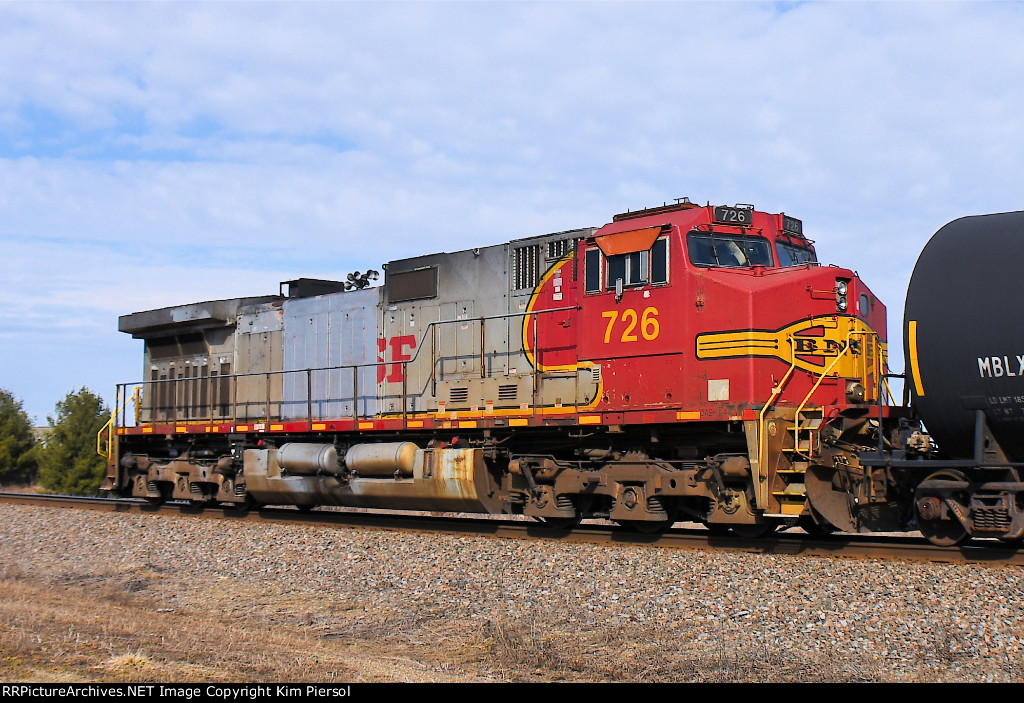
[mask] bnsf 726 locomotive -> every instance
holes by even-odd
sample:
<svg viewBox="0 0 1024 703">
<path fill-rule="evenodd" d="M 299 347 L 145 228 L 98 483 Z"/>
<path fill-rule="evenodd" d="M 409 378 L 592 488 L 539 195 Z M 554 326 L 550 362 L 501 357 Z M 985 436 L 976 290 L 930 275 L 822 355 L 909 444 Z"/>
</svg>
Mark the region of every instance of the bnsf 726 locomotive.
<svg viewBox="0 0 1024 703">
<path fill-rule="evenodd" d="M 394 509 L 524 514 L 558 526 L 597 516 L 651 531 L 685 520 L 754 535 L 787 523 L 813 528 L 865 528 L 864 506 L 903 509 L 898 486 L 861 465 L 859 456 L 879 444 L 879 422 L 890 423 L 892 410 L 878 402 L 886 360 L 886 308 L 851 269 L 821 266 L 799 220 L 742 206 L 699 206 L 684 199 L 676 204 L 618 215 L 604 226 L 515 240 L 510 243 L 387 262 L 382 286 L 367 287 L 372 276 L 353 276 L 348 284 L 306 279 L 284 282 L 278 295 L 204 302 L 125 315 L 119 329 L 145 341 L 143 382 L 119 386 L 119 409 L 102 442 L 110 463 L 104 489 L 118 495 L 237 504 L 339 505 Z"/>
</svg>

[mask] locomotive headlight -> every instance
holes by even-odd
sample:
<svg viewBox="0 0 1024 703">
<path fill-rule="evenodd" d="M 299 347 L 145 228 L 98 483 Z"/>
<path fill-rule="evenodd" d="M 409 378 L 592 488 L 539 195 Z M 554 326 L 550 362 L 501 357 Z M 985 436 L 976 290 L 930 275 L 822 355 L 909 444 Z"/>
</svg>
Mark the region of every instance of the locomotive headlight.
<svg viewBox="0 0 1024 703">
<path fill-rule="evenodd" d="M 848 307 L 847 292 L 848 294 L 848 285 L 846 281 L 841 280 L 837 280 L 835 288 L 837 308 L 839 312 L 845 312 Z"/>
</svg>

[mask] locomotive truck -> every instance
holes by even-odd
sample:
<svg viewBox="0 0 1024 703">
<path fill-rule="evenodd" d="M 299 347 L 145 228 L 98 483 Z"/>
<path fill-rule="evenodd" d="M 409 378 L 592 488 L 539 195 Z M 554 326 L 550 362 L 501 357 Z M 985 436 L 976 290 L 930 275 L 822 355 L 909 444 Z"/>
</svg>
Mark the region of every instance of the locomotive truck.
<svg viewBox="0 0 1024 703">
<path fill-rule="evenodd" d="M 236 505 L 282 504 L 528 515 L 557 528 L 587 518 L 606 518 L 642 531 L 660 531 L 681 520 L 751 536 L 798 524 L 810 531 L 907 529 L 923 523 L 928 536 L 943 543 L 979 532 L 974 525 L 948 535 L 959 504 L 973 511 L 972 467 L 926 469 L 939 450 L 907 408 L 891 404 L 886 386 L 886 308 L 852 269 L 821 265 L 799 219 L 746 206 L 701 206 L 683 198 L 673 204 L 615 215 L 611 223 L 459 251 L 388 261 L 381 286 L 370 286 L 377 272 L 350 275 L 347 282 L 299 279 L 282 283 L 277 295 L 202 302 L 124 315 L 118 329 L 144 341 L 143 381 L 118 385 L 117 410 L 100 437 L 100 451 L 109 458 L 104 490 L 115 495 Z M 991 536 L 1015 538 L 1024 530 L 1017 504 L 1008 528 Z M 1011 366 L 1010 347 L 997 364 L 990 355 L 989 370 Z"/>
</svg>

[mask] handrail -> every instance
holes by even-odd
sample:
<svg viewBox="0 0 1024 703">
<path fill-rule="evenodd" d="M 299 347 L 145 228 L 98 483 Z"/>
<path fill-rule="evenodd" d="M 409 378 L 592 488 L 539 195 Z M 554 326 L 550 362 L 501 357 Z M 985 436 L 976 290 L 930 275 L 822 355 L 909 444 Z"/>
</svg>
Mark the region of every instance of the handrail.
<svg viewBox="0 0 1024 703">
<path fill-rule="evenodd" d="M 767 459 L 767 440 L 765 430 L 765 416 L 768 410 L 777 399 L 786 386 L 796 367 L 796 356 L 793 335 L 789 334 L 788 339 L 791 351 L 791 365 L 785 375 L 773 389 L 772 395 L 762 408 L 759 415 L 758 434 L 758 457 L 756 495 L 758 508 L 767 509 L 768 489 L 767 481 L 768 475 L 766 464 Z"/>
<path fill-rule="evenodd" d="M 96 440 L 96 451 L 97 455 L 102 456 L 109 460 L 112 454 L 110 439 L 115 415 L 112 413 L 110 418 L 100 429 L 97 433 Z M 106 447 L 103 446 L 103 442 L 104 432 L 106 432 Z"/>
<path fill-rule="evenodd" d="M 123 413 L 127 406 L 129 400 L 134 401 L 136 412 L 136 422 L 138 420 L 139 404 L 142 388 L 142 386 L 137 386 L 131 396 L 126 398 L 123 406 L 120 402 L 121 394 L 121 386 L 119 385 L 116 390 L 114 409 L 107 421 L 97 432 L 96 443 L 96 451 L 97 455 L 102 456 L 109 460 L 113 453 L 112 448 L 112 442 L 113 430 L 118 413 Z M 104 435 L 106 435 L 106 447 L 104 447 Z"/>
<path fill-rule="evenodd" d="M 788 337 L 791 347 L 791 365 L 782 380 L 775 387 L 768 401 L 762 406 L 758 420 L 758 458 L 756 495 L 759 507 L 766 508 L 768 499 L 768 468 L 765 464 L 767 460 L 767 441 L 765 417 L 769 409 L 778 398 L 794 372 L 796 365 L 795 347 L 792 334 Z M 800 449 L 800 435 L 801 429 L 800 418 L 808 403 L 823 381 L 833 370 L 844 356 L 852 350 L 851 340 L 855 336 L 872 336 L 877 340 L 877 332 L 870 330 L 862 330 L 850 329 L 847 335 L 846 343 L 840 352 L 822 372 L 798 406 L 794 416 L 794 425 L 788 429 L 794 434 L 794 444 L 793 451 L 800 456 L 809 459 Z M 880 352 L 874 355 L 872 370 L 877 377 L 882 376 Z M 867 358 L 862 362 L 861 375 L 867 379 Z"/>
<path fill-rule="evenodd" d="M 800 456 L 808 459 L 812 458 L 800 451 L 799 433 L 801 429 L 800 424 L 800 416 L 807 404 L 822 382 L 841 360 L 852 348 L 851 342 L 853 335 L 874 336 L 877 340 L 877 333 L 872 330 L 862 330 L 851 329 L 846 336 L 846 343 L 841 351 L 821 374 L 801 402 L 797 409 L 792 429 L 794 433 L 794 451 Z M 876 354 L 874 371 L 878 371 L 879 362 Z"/>
<path fill-rule="evenodd" d="M 357 421 L 360 416 L 358 408 L 358 379 L 360 370 L 401 364 L 403 368 L 402 395 L 403 417 L 408 409 L 406 369 L 418 360 L 428 334 L 436 337 L 434 330 L 442 325 L 478 321 L 482 324 L 487 320 L 512 319 L 551 313 L 578 310 L 580 306 L 566 306 L 555 308 L 504 313 L 470 318 L 459 318 L 432 321 L 427 324 L 416 344 L 416 349 L 411 358 L 401 361 L 376 361 L 370 363 L 247 372 L 197 378 L 175 378 L 143 380 L 118 384 L 118 389 L 136 386 L 136 394 L 146 385 L 158 386 L 170 383 L 174 389 L 180 382 L 204 382 L 211 383 L 214 379 L 234 381 L 231 385 L 231 421 L 236 423 L 239 404 L 238 395 L 238 380 L 258 377 L 266 379 L 266 392 L 269 396 L 270 378 L 279 375 L 303 373 L 307 375 L 307 419 L 312 421 L 311 400 L 311 373 L 349 370 L 353 371 L 353 416 Z M 164 421 L 175 422 L 191 419 L 217 420 L 212 409 L 225 404 L 216 402 L 212 395 L 209 399 L 210 417 L 177 419 L 177 398 L 173 399 L 170 405 L 175 411 L 175 416 Z M 429 380 L 425 382 L 436 388 L 436 360 L 431 367 Z M 263 409 L 266 421 L 270 422 L 271 400 L 268 396 Z M 534 325 L 534 346 L 536 347 L 537 325 Z M 111 416 L 116 425 L 117 411 Z M 140 419 L 137 412 L 136 423 Z M 481 357 L 485 352 L 481 348 Z"/>
<path fill-rule="evenodd" d="M 882 430 L 884 421 L 883 412 L 884 404 L 881 389 L 884 385 L 890 400 L 892 400 L 892 393 L 888 383 L 888 378 L 895 378 L 906 379 L 906 373 L 882 373 L 878 381 L 879 396 L 877 399 L 877 407 L 878 413 L 877 417 L 878 425 L 877 451 L 881 454 L 884 450 L 884 434 Z"/>
</svg>

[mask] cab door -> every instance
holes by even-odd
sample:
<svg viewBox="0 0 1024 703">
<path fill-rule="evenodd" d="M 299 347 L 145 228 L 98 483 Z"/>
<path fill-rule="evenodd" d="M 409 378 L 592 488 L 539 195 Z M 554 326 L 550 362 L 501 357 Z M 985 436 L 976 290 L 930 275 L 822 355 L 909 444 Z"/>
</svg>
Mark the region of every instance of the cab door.
<svg viewBox="0 0 1024 703">
<path fill-rule="evenodd" d="M 603 368 L 604 396 L 614 409 L 647 409 L 677 405 L 682 397 L 682 363 L 685 350 L 685 310 L 681 303 L 682 275 L 673 281 L 671 261 L 682 253 L 675 250 L 671 227 L 653 226 L 604 234 L 606 227 L 584 242 L 582 249 L 584 268 L 579 347 L 581 359 L 600 361 Z"/>
</svg>

